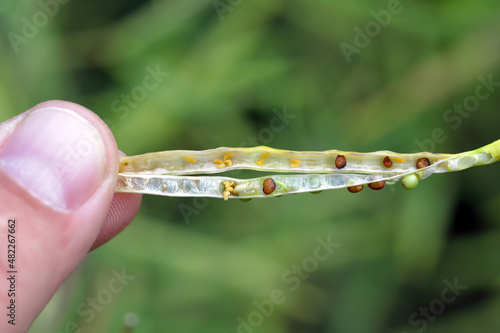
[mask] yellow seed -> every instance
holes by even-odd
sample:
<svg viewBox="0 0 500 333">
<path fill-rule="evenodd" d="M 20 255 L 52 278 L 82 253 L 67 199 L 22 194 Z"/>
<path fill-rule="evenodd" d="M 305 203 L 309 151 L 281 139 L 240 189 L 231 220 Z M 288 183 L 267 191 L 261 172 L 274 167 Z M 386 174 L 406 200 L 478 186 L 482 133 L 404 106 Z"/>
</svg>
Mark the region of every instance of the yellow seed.
<svg viewBox="0 0 500 333">
<path fill-rule="evenodd" d="M 231 153 L 227 153 L 229 154 L 224 155 L 223 159 L 226 160 L 232 157 L 233 155 Z"/>
<path fill-rule="evenodd" d="M 255 163 L 260 166 L 262 166 L 264 164 L 264 160 L 263 159 L 261 160 L 255 162 Z"/>
<path fill-rule="evenodd" d="M 216 167 L 220 169 L 224 168 L 226 165 L 223 163 L 219 164 L 216 166 Z"/>
<path fill-rule="evenodd" d="M 260 156 L 259 157 L 259 158 L 264 159 L 268 157 L 269 157 L 270 153 L 268 152 L 266 152 L 266 153 Z"/>
<path fill-rule="evenodd" d="M 393 157 L 393 161 L 397 163 L 405 163 L 405 159 L 397 157 Z"/>
<path fill-rule="evenodd" d="M 236 185 L 234 181 L 223 181 L 223 185 L 224 185 L 226 190 L 228 190 L 228 188 L 229 188 L 233 189 L 231 188 Z"/>
<path fill-rule="evenodd" d="M 184 160 L 187 162 L 193 163 L 197 161 L 193 158 L 188 157 L 184 157 Z"/>
<path fill-rule="evenodd" d="M 217 164 L 219 164 L 223 163 L 222 160 L 218 159 L 214 159 L 213 162 Z"/>
<path fill-rule="evenodd" d="M 227 163 L 227 166 L 232 166 L 232 161 L 227 159 L 223 161 L 226 165 Z"/>
<path fill-rule="evenodd" d="M 290 159 L 290 163 L 295 164 L 296 164 L 300 165 L 301 163 L 301 161 L 297 159 Z"/>
<path fill-rule="evenodd" d="M 167 189 L 167 188 L 166 184 L 162 184 L 162 191 L 168 190 Z"/>
<path fill-rule="evenodd" d="M 291 168 L 295 168 L 300 167 L 300 164 L 292 163 L 288 166 Z"/>
<path fill-rule="evenodd" d="M 237 184 L 233 181 L 223 181 L 222 184 L 223 184 L 225 188 L 223 194 L 223 199 L 227 201 L 231 193 L 234 192 L 234 186 Z"/>
</svg>

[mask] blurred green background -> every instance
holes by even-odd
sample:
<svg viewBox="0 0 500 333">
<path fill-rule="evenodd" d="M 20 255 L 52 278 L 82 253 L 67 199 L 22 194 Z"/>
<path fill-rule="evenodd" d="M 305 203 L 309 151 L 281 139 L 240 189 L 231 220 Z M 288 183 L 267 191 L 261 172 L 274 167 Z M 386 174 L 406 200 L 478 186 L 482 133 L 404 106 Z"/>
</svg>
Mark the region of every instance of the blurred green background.
<svg viewBox="0 0 500 333">
<path fill-rule="evenodd" d="M 165 150 L 263 145 L 294 150 L 335 149 L 365 151 L 386 149 L 401 152 L 430 151 L 453 153 L 473 149 L 499 139 L 500 65 L 500 3 L 496 1 L 379 1 L 275 0 L 21 1 L 0 0 L 0 110 L 1 122 L 45 100 L 63 99 L 84 105 L 104 119 L 115 135 L 119 148 L 129 155 Z M 376 192 L 367 189 L 356 195 L 340 190 L 313 195 L 305 194 L 248 202 L 145 196 L 140 213 L 132 224 L 114 240 L 90 254 L 38 318 L 30 332 L 124 332 L 124 315 L 135 313 L 140 321 L 134 332 L 430 332 L 499 332 L 500 324 L 500 164 L 450 174 L 436 175 L 422 182 L 416 190 L 406 191 L 398 184 Z M 337 245 L 324 261 L 312 259 L 318 246 L 329 239 Z M 135 279 L 125 282 L 119 292 L 110 292 L 109 282 L 123 270 Z M 478 88 L 489 97 L 474 100 Z M 468 287 L 451 291 L 449 286 L 455 283 Z"/>
</svg>

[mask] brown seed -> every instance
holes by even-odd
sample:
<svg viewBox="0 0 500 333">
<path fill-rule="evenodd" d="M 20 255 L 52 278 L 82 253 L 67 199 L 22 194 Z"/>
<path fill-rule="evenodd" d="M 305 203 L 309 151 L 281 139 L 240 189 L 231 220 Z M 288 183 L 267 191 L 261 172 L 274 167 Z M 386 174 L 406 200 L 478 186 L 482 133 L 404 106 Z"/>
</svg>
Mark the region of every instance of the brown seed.
<svg viewBox="0 0 500 333">
<path fill-rule="evenodd" d="M 338 155 L 335 160 L 335 166 L 339 169 L 341 169 L 345 167 L 346 165 L 346 159 L 344 155 Z"/>
<path fill-rule="evenodd" d="M 355 185 L 357 186 L 352 186 L 347 188 L 349 192 L 354 193 L 360 192 L 364 187 L 363 185 Z"/>
<path fill-rule="evenodd" d="M 384 188 L 385 184 L 385 180 L 382 180 L 380 181 L 368 184 L 369 187 L 374 190 L 379 190 L 383 188 Z"/>
<path fill-rule="evenodd" d="M 393 163 L 389 157 L 390 156 L 385 156 L 384 160 L 383 161 L 384 166 L 388 168 L 392 167 Z"/>
<path fill-rule="evenodd" d="M 273 179 L 272 178 L 268 178 L 264 180 L 263 185 L 263 193 L 267 195 L 272 193 L 276 189 L 276 185 Z"/>
<path fill-rule="evenodd" d="M 417 160 L 416 165 L 417 169 L 419 169 L 427 167 L 431 164 L 428 158 L 421 158 Z"/>
</svg>

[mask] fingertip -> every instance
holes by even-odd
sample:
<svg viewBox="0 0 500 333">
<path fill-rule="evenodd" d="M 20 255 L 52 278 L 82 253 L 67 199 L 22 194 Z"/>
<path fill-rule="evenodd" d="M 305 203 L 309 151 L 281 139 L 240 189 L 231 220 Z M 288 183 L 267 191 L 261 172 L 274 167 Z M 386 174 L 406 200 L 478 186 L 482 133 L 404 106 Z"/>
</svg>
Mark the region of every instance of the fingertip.
<svg viewBox="0 0 500 333">
<path fill-rule="evenodd" d="M 100 232 L 90 250 L 92 250 L 102 245 L 111 239 L 128 226 L 138 213 L 142 200 L 142 195 L 133 193 L 115 193 L 103 226 Z"/>
<path fill-rule="evenodd" d="M 107 242 L 127 227 L 136 216 L 142 201 L 142 195 L 134 193 L 115 193 L 110 206 L 109 210 L 102 228 L 94 243 L 91 248 L 91 251 Z M 118 152 L 120 157 L 127 155 L 120 150 Z"/>
</svg>

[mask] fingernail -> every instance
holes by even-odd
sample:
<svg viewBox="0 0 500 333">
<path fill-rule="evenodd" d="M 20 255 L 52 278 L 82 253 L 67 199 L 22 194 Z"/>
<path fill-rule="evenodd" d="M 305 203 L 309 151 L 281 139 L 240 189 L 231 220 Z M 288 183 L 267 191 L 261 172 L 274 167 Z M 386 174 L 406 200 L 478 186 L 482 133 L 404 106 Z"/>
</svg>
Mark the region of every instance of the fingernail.
<svg viewBox="0 0 500 333">
<path fill-rule="evenodd" d="M 20 185 L 41 201 L 55 209 L 64 211 L 76 209 L 89 198 L 105 179 L 107 164 L 105 146 L 97 130 L 85 119 L 73 111 L 56 107 L 48 107 L 34 112 L 25 118 L 14 131 L 0 151 L 0 167 Z"/>
</svg>

